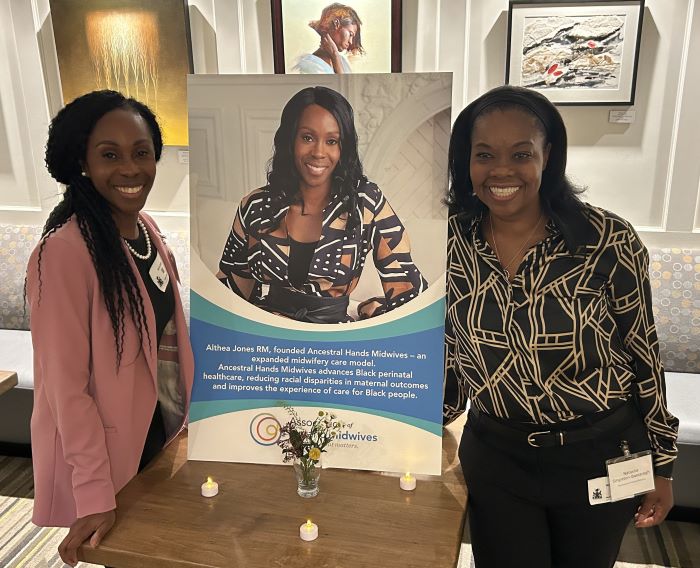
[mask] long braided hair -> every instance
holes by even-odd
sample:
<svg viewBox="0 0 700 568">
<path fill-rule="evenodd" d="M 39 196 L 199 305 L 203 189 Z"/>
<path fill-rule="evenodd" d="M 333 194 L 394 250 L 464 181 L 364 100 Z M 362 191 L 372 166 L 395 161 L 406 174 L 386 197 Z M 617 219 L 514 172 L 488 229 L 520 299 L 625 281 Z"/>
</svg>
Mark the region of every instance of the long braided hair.
<svg viewBox="0 0 700 568">
<path fill-rule="evenodd" d="M 66 186 L 62 201 L 52 210 L 43 229 L 38 258 L 39 291 L 41 288 L 41 261 L 44 248 L 49 236 L 74 216 L 91 257 L 111 322 L 117 349 L 117 368 L 121 362 L 125 330 L 125 314 L 127 310 L 137 328 L 140 342 L 142 343 L 145 329 L 150 345 L 151 339 L 147 326 L 143 299 L 139 290 L 137 280 L 132 270 L 108 202 L 95 188 L 91 180 L 83 175 L 82 165 L 85 161 L 88 139 L 97 122 L 108 112 L 118 109 L 133 111 L 144 119 L 152 135 L 156 161 L 160 159 L 163 145 L 161 131 L 154 114 L 147 106 L 132 98 L 127 98 L 115 91 L 103 90 L 89 93 L 76 99 L 60 110 L 50 124 L 45 159 L 46 167 L 53 178 Z"/>
<path fill-rule="evenodd" d="M 294 158 L 294 145 L 299 120 L 305 108 L 313 104 L 319 105 L 332 114 L 338 124 L 340 132 L 340 160 L 333 171 L 332 191 L 338 194 L 344 211 L 348 214 L 346 231 L 349 235 L 362 224 L 357 208 L 358 188 L 368 181 L 364 174 L 358 151 L 358 142 L 352 106 L 340 93 L 323 86 L 305 88 L 295 94 L 286 104 L 282 112 L 280 125 L 274 136 L 274 152 L 269 164 L 267 173 L 268 187 L 272 200 L 272 223 L 268 230 L 274 230 L 281 220 L 280 211 L 285 207 L 297 202 L 300 176 L 296 168 Z"/>
</svg>

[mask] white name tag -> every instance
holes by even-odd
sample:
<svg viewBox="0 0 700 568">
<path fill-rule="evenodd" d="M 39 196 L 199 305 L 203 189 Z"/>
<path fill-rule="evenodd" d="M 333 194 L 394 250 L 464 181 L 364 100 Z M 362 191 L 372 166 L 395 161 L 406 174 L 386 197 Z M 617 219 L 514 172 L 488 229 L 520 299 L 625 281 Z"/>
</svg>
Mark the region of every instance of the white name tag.
<svg viewBox="0 0 700 568">
<path fill-rule="evenodd" d="M 609 481 L 607 477 L 600 477 L 598 478 L 588 480 L 588 496 L 590 505 L 597 505 L 611 502 Z"/>
<path fill-rule="evenodd" d="M 646 451 L 611 459 L 606 461 L 610 490 L 611 501 L 617 501 L 633 497 L 640 494 L 646 493 L 655 489 L 651 451 Z"/>
<path fill-rule="evenodd" d="M 152 280 L 163 293 L 167 288 L 169 281 L 169 276 L 162 260 L 158 252 L 156 250 L 156 257 L 149 271 L 149 274 Z"/>
</svg>

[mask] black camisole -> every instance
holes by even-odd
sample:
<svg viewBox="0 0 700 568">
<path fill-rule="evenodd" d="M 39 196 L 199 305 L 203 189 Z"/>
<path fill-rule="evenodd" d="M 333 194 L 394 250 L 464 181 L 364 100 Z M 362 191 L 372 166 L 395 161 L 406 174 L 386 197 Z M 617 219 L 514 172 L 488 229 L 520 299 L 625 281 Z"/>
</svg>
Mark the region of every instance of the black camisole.
<svg viewBox="0 0 700 568">
<path fill-rule="evenodd" d="M 311 262 L 316 248 L 319 241 L 311 242 L 299 242 L 290 237 L 289 238 L 290 246 L 288 272 L 288 278 L 290 283 L 296 288 L 300 288 L 307 279 Z"/>
</svg>

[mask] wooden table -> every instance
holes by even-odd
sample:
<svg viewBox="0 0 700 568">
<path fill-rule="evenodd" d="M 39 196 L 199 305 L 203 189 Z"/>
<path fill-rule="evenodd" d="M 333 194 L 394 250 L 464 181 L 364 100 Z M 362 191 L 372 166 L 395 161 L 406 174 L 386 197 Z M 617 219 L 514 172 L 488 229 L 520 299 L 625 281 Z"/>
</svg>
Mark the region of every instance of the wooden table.
<svg viewBox="0 0 700 568">
<path fill-rule="evenodd" d="M 456 567 L 462 538 L 467 494 L 457 456 L 458 443 L 464 421 L 460 420 L 446 429 L 443 438 L 443 475 L 439 477 L 418 476 L 418 486 L 414 492 L 401 491 L 397 475 L 345 470 L 322 470 L 319 494 L 316 498 L 303 499 L 296 495 L 296 482 L 291 467 L 230 463 L 186 461 L 187 437 L 183 434 L 117 495 L 117 522 L 96 550 L 83 545 L 79 551 L 80 560 L 120 568 L 220 567 L 261 568 L 281 567 L 348 568 L 376 567 L 389 568 Z M 308 517 L 319 525 L 319 538 L 312 542 L 300 541 L 299 527 Z M 220 495 L 208 499 L 200 496 L 200 486 L 208 474 L 219 482 Z M 222 441 L 235 444 L 235 436 L 222 436 Z"/>
<path fill-rule="evenodd" d="M 10 371 L 6 371 L 0 370 L 0 395 L 1 395 L 8 391 L 18 384 L 18 377 L 16 372 Z"/>
</svg>

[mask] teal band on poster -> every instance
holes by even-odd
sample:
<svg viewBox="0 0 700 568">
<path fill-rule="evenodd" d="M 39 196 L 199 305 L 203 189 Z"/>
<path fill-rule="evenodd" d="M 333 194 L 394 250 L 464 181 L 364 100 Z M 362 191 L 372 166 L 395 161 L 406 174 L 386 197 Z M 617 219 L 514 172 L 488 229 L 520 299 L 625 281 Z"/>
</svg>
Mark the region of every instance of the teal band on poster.
<svg viewBox="0 0 700 568">
<path fill-rule="evenodd" d="M 195 292 L 191 290 L 191 314 L 197 314 L 195 319 L 230 331 L 244 331 L 248 334 L 264 337 L 298 341 L 344 342 L 380 339 L 412 334 L 422 331 L 437 329 L 443 325 L 445 314 L 445 299 L 441 298 L 421 310 L 394 321 L 388 322 L 374 326 L 357 329 L 349 329 L 344 326 L 336 332 L 325 330 L 314 331 L 287 329 L 261 323 L 234 314 L 210 302 Z"/>
</svg>

